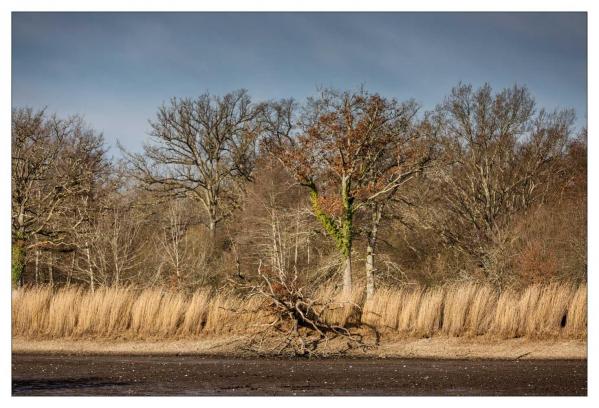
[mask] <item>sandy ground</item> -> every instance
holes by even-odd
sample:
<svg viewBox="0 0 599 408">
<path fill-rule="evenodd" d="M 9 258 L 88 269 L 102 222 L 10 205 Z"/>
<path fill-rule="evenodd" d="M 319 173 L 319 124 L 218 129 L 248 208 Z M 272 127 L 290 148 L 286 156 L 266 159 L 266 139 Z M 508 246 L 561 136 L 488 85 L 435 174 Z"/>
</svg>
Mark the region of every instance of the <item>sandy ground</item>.
<svg viewBox="0 0 599 408">
<path fill-rule="evenodd" d="M 353 357 L 406 358 L 457 359 L 505 359 L 509 360 L 532 359 L 587 359 L 587 342 L 582 340 L 540 340 L 536 341 L 524 339 L 494 340 L 481 338 L 474 339 L 438 337 L 422 339 L 387 339 L 378 346 L 366 352 L 354 351 L 347 354 Z M 191 340 L 151 341 L 81 340 L 30 340 L 13 338 L 12 349 L 13 353 L 99 355 L 203 355 L 243 357 L 252 355 L 241 351 L 242 337 L 231 337 L 227 338 L 207 338 Z"/>
<path fill-rule="evenodd" d="M 371 395 L 587 395 L 587 360 L 520 360 L 450 359 L 340 358 L 288 359 L 260 357 L 247 358 L 169 355 L 72 355 L 39 354 L 12 354 L 12 395 L 197 395 L 274 395 L 289 396 L 318 395 L 322 396 Z"/>
</svg>

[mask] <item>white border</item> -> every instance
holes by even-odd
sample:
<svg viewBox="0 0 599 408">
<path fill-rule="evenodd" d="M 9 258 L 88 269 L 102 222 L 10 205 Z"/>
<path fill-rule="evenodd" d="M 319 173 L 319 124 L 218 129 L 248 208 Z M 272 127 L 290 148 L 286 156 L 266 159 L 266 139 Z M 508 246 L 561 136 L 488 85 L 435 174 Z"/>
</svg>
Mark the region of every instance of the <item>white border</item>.
<svg viewBox="0 0 599 408">
<path fill-rule="evenodd" d="M 274 0 L 256 0 L 249 2 L 234 0 L 206 1 L 172 0 L 168 1 L 160 0 L 132 0 L 126 3 L 113 0 L 100 1 L 96 0 L 90 0 L 83 2 L 72 0 L 58 0 L 50 2 L 43 0 L 10 0 L 5 2 L 9 10 L 16 11 L 193 11 L 585 11 L 591 8 L 593 0 L 545 0 L 541 2 L 532 0 L 510 0 L 498 1 L 456 0 L 449 2 L 441 0 L 400 1 L 378 0 L 371 0 L 357 4 L 343 0 L 305 0 L 301 2 Z"/>
<path fill-rule="evenodd" d="M 3 406 L 35 404 L 39 406 L 103 406 L 107 403 L 121 405 L 136 403 L 159 407 L 168 402 L 159 398 L 134 399 L 126 398 L 58 398 L 11 398 L 10 329 L 10 264 L 10 144 L 9 140 L 11 99 L 11 11 L 18 11 L 588 11 L 588 73 L 598 72 L 597 51 L 598 2 L 590 0 L 554 1 L 512 0 L 494 1 L 455 0 L 451 1 L 429 0 L 398 2 L 375 0 L 353 4 L 345 0 L 311 0 L 284 3 L 280 0 L 242 2 L 233 0 L 198 2 L 179 0 L 160 1 L 152 0 L 123 2 L 115 0 L 91 1 L 56 0 L 52 1 L 34 0 L 21 1 L 5 0 L 0 3 L 0 40 L 2 55 L 0 66 L 0 115 L 3 135 L 0 139 L 0 177 L 1 200 L 0 205 L 0 257 L 4 266 L 3 278 L 0 283 L 3 304 L 0 310 L 2 352 L 0 353 L 2 386 L 1 391 Z M 597 354 L 593 351 L 597 342 L 597 326 L 593 320 L 595 310 L 597 310 L 595 268 L 597 260 L 589 250 L 589 398 L 530 398 L 517 397 L 508 399 L 492 398 L 445 398 L 441 401 L 433 397 L 377 398 L 347 398 L 343 399 L 317 398 L 237 398 L 221 397 L 197 399 L 180 397 L 171 403 L 188 406 L 224 405 L 277 406 L 334 405 L 341 404 L 346 407 L 362 407 L 366 404 L 393 406 L 419 404 L 439 404 L 463 407 L 471 406 L 479 408 L 481 404 L 492 406 L 538 404 L 560 407 L 564 405 L 597 405 L 596 396 L 598 392 L 595 382 L 597 378 Z M 597 151 L 593 135 L 589 139 L 589 248 L 596 248 L 597 218 L 592 211 L 596 202 L 597 187 L 593 177 L 599 174 L 597 164 L 592 158 Z M 597 97 L 597 84 L 589 74 L 588 83 L 588 129 L 596 129 Z"/>
</svg>

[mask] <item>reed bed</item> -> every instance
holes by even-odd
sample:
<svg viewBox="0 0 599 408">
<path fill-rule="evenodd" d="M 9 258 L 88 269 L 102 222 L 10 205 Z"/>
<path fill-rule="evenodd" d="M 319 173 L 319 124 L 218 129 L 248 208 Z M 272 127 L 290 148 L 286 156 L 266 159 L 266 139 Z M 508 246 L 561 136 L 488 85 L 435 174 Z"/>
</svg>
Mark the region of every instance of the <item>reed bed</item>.
<svg viewBox="0 0 599 408">
<path fill-rule="evenodd" d="M 379 288 L 367 302 L 362 288 L 356 288 L 350 301 L 344 300 L 340 293 L 331 287 L 323 287 L 315 295 L 322 305 L 319 311 L 327 322 L 338 324 L 364 324 L 375 328 L 384 335 L 397 335 L 409 337 L 423 337 L 438 336 L 460 337 L 487 336 L 497 338 L 585 338 L 587 333 L 587 285 L 556 284 L 534 285 L 519 290 L 509 289 L 499 292 L 487 285 L 468 283 L 426 288 L 417 286 L 397 288 Z M 210 335 L 248 334 L 272 322 L 264 300 L 257 297 L 245 298 L 235 295 L 201 290 L 189 295 L 159 288 L 140 290 L 128 288 L 101 288 L 93 292 L 74 287 L 66 288 L 35 287 L 12 290 L 12 336 L 30 338 L 88 338 L 167 339 L 192 338 Z"/>
</svg>

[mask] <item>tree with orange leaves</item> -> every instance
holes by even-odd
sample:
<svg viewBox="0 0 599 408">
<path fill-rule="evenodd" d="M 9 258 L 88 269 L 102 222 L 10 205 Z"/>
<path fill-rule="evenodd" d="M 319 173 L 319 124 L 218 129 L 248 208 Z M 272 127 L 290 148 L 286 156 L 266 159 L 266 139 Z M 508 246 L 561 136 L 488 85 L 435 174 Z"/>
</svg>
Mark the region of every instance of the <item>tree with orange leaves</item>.
<svg viewBox="0 0 599 408">
<path fill-rule="evenodd" d="M 333 240 L 344 260 L 343 291 L 348 298 L 351 294 L 352 282 L 352 241 L 354 237 L 354 216 L 356 211 L 367 208 L 376 203 L 377 215 L 382 210 L 381 201 L 390 198 L 401 184 L 418 172 L 429 160 L 431 152 L 415 148 L 420 133 L 414 130 L 412 123 L 418 107 L 413 101 L 401 103 L 393 99 L 387 99 L 361 89 L 355 92 L 340 92 L 325 89 L 317 98 L 309 98 L 295 127 L 292 120 L 294 104 L 288 101 L 273 104 L 265 111 L 270 135 L 266 140 L 266 148 L 278 158 L 299 183 L 307 187 L 313 213 Z M 370 248 L 371 265 L 373 265 L 374 248 Z M 375 223 L 375 229 L 380 219 L 380 214 Z"/>
</svg>

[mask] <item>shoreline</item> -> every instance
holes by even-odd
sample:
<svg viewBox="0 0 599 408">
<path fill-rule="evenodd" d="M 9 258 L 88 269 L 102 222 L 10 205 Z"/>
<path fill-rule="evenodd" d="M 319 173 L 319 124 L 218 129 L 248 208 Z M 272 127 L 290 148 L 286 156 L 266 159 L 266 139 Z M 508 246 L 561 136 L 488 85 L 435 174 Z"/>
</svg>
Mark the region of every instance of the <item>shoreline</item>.
<svg viewBox="0 0 599 408">
<path fill-rule="evenodd" d="M 323 357 L 388 358 L 441 359 L 492 359 L 511 360 L 530 359 L 555 360 L 559 359 L 578 360 L 587 359 L 587 340 L 568 340 L 564 339 L 544 340 L 534 340 L 522 338 L 499 340 L 480 338 L 460 338 L 434 337 L 432 338 L 413 338 L 387 339 L 368 351 L 352 350 L 344 354 L 336 353 L 335 348 L 323 349 Z M 271 353 L 258 354 L 248 351 L 243 351 L 239 346 L 243 344 L 244 336 L 235 337 L 216 337 L 197 339 L 175 340 L 114 340 L 100 339 L 72 340 L 68 339 L 34 340 L 16 337 L 12 339 L 12 354 L 119 355 L 150 355 L 201 356 L 235 358 L 259 357 L 282 357 Z M 321 357 L 315 353 L 316 358 Z"/>
</svg>

